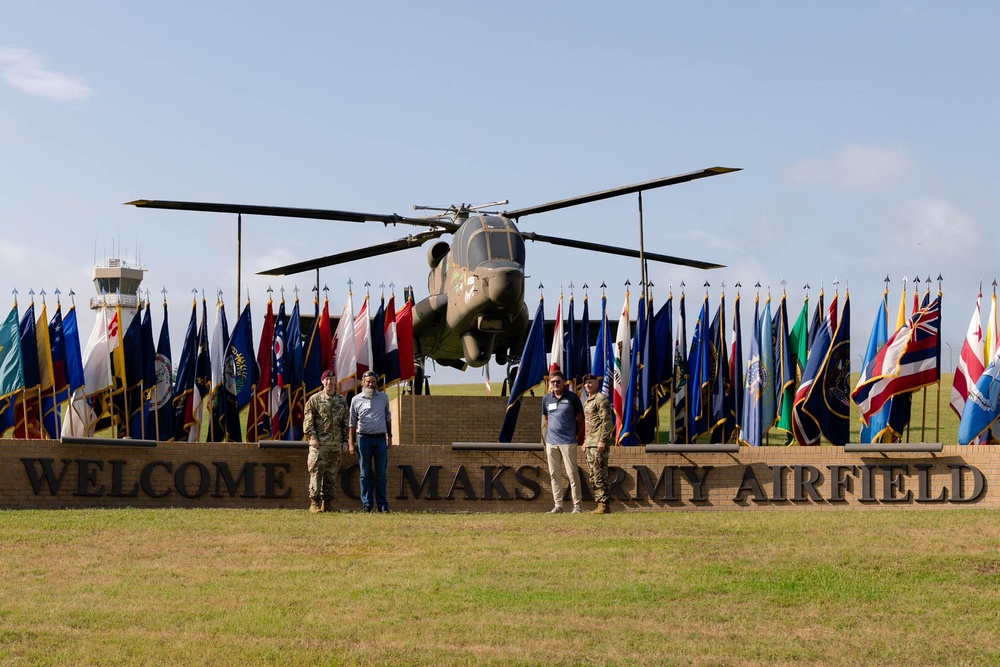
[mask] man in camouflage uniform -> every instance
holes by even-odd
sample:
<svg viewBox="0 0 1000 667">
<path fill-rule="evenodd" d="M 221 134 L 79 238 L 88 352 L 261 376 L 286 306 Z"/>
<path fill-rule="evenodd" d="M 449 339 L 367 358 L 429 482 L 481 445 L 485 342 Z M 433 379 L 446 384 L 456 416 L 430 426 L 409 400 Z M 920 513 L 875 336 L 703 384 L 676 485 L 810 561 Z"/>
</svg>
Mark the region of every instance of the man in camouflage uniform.
<svg viewBox="0 0 1000 667">
<path fill-rule="evenodd" d="M 348 405 L 346 399 L 336 392 L 336 378 L 332 371 L 328 370 L 321 375 L 323 390 L 312 395 L 306 403 L 304 410 L 304 433 L 308 438 L 310 447 L 308 457 L 310 512 L 333 511 L 333 502 L 335 498 L 337 477 L 340 470 L 342 449 L 347 440 L 348 428 Z"/>
<path fill-rule="evenodd" d="M 585 438 L 584 445 L 589 466 L 591 482 L 594 488 L 595 498 L 598 504 L 592 513 L 603 514 L 610 512 L 610 502 L 608 476 L 609 453 L 613 442 L 614 418 L 613 408 L 608 398 L 600 390 L 600 380 L 597 376 L 587 373 L 583 378 L 587 398 L 584 406 L 585 428 Z"/>
</svg>

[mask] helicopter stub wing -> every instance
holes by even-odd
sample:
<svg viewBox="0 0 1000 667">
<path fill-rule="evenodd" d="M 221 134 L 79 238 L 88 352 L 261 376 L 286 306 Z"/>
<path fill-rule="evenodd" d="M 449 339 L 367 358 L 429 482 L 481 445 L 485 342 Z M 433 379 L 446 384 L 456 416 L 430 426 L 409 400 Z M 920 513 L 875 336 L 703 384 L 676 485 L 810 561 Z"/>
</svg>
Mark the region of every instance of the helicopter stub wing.
<svg viewBox="0 0 1000 667">
<path fill-rule="evenodd" d="M 459 226 L 452 222 L 435 218 L 414 218 L 392 214 L 380 214 L 335 210 L 253 205 L 140 199 L 124 203 L 135 207 L 175 210 L 228 213 L 269 216 L 329 220 L 361 223 L 370 222 L 380 222 L 386 224 L 406 224 L 425 227 L 440 227 L 452 232 Z"/>
<path fill-rule="evenodd" d="M 447 231 L 441 230 L 412 235 L 394 241 L 370 246 L 275 268 L 259 272 L 259 275 L 290 275 L 334 265 L 387 254 L 419 246 L 428 240 L 437 238 Z"/>
<path fill-rule="evenodd" d="M 555 245 L 636 258 L 642 257 L 649 261 L 654 261 L 703 269 L 725 268 L 723 265 L 644 251 L 642 254 L 637 250 L 589 242 L 537 234 L 532 232 L 521 232 L 521 236 L 527 240 L 549 243 Z"/>
<path fill-rule="evenodd" d="M 517 219 L 526 215 L 541 213 L 638 192 L 691 181 L 742 170 L 741 168 L 719 167 L 710 167 L 702 170 L 653 180 L 641 183 L 611 189 L 512 211 L 505 211 L 504 215 L 510 218 Z"/>
</svg>

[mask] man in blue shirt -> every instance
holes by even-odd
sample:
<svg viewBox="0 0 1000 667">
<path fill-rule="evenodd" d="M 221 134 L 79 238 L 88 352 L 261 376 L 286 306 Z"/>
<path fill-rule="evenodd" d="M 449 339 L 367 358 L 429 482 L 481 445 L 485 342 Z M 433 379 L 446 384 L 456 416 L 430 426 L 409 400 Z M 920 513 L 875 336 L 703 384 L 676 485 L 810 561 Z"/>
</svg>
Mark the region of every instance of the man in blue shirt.
<svg viewBox="0 0 1000 667">
<path fill-rule="evenodd" d="M 375 506 L 380 513 L 389 513 L 386 490 L 387 482 L 387 451 L 392 441 L 390 405 L 388 395 L 377 390 L 377 375 L 372 371 L 367 371 L 362 378 L 362 390 L 352 399 L 350 407 L 348 443 L 352 456 L 357 451 L 359 456 L 361 496 L 364 511 L 371 512 Z"/>
<path fill-rule="evenodd" d="M 551 392 L 543 397 L 542 404 L 543 423 L 542 434 L 546 449 L 546 453 L 554 502 L 554 508 L 548 513 L 563 513 L 563 488 L 562 477 L 564 472 L 569 481 L 573 506 L 572 513 L 581 513 L 581 495 L 577 463 L 577 449 L 582 443 L 584 427 L 584 416 L 582 404 L 578 396 L 566 387 L 565 378 L 561 371 L 555 370 L 550 373 L 549 384 Z"/>
</svg>

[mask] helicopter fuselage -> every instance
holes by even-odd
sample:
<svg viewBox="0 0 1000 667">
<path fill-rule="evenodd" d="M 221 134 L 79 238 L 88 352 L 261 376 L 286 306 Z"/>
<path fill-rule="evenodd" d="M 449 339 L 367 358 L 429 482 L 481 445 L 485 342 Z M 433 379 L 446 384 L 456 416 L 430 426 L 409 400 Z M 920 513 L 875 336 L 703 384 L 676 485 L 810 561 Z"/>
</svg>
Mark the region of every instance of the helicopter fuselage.
<svg viewBox="0 0 1000 667">
<path fill-rule="evenodd" d="M 431 357 L 447 365 L 481 367 L 496 353 L 499 363 L 505 363 L 511 346 L 516 352 L 529 324 L 527 309 L 524 303 L 524 242 L 517 228 L 509 218 L 495 215 L 478 215 L 463 219 L 450 246 L 444 242 L 437 242 L 428 250 L 428 263 L 431 269 L 428 279 L 429 296 L 416 304 L 414 310 L 414 335 L 418 354 Z"/>
</svg>

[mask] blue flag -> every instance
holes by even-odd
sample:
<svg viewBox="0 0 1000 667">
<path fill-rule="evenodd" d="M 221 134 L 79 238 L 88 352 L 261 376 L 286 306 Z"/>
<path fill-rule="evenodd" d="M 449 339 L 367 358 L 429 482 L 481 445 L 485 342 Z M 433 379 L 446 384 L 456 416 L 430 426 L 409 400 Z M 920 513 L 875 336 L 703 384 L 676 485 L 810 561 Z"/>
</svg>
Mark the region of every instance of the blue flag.
<svg viewBox="0 0 1000 667">
<path fill-rule="evenodd" d="M 563 370 L 567 383 L 575 390 L 577 386 L 579 378 L 582 374 L 578 372 L 576 364 L 576 358 L 575 331 L 576 327 L 574 311 L 574 298 L 571 293 L 569 304 L 568 315 L 563 337 L 563 360 L 564 366 Z"/>
<path fill-rule="evenodd" d="M 607 316 L 606 303 L 606 296 L 602 295 L 602 312 L 600 328 L 598 334 L 593 361 L 592 374 L 602 378 L 601 387 L 601 392 L 610 398 L 613 372 L 613 341 Z"/>
<path fill-rule="evenodd" d="M 385 383 L 386 377 L 385 313 L 385 301 L 383 296 L 380 300 L 380 304 L 372 320 L 371 325 L 372 369 L 377 375 L 380 383 Z"/>
<path fill-rule="evenodd" d="M 763 396 L 773 390 L 769 383 L 772 379 L 767 376 L 761 361 L 761 338 L 759 293 L 755 300 L 755 308 L 748 364 L 745 378 L 743 411 L 741 418 L 741 429 L 739 435 L 739 443 L 757 447 L 763 445 L 763 433 L 761 419 L 761 408 Z"/>
<path fill-rule="evenodd" d="M 969 445 L 986 432 L 1000 416 L 1000 348 L 998 348 L 989 365 L 976 382 L 975 387 L 971 389 L 965 404 L 958 431 L 958 444 L 963 445 Z"/>
<path fill-rule="evenodd" d="M 147 438 L 154 438 L 159 441 L 169 441 L 174 439 L 174 421 L 175 415 L 173 406 L 174 386 L 173 368 L 169 332 L 167 302 L 163 302 L 163 317 L 154 359 L 155 381 L 152 386 L 152 403 L 146 430 Z"/>
<path fill-rule="evenodd" d="M 635 333 L 631 341 L 631 350 L 628 380 L 625 390 L 622 419 L 622 425 L 618 438 L 618 444 L 624 446 L 633 446 L 640 443 L 635 430 L 636 422 L 639 416 L 640 403 L 641 375 L 644 364 L 643 354 L 647 330 L 646 323 L 646 298 L 640 295 Z"/>
<path fill-rule="evenodd" d="M 250 306 L 249 301 L 238 319 L 225 350 L 225 376 L 224 387 L 221 393 L 224 406 L 223 410 L 222 427 L 228 440 L 237 442 L 242 441 L 240 413 L 253 399 L 253 390 L 259 379 L 259 374 L 254 352 Z"/>
<path fill-rule="evenodd" d="M 191 428 L 195 425 L 192 402 L 197 373 L 198 357 L 197 301 L 192 304 L 191 316 L 185 336 L 180 358 L 178 364 L 172 400 L 174 411 L 174 439 L 179 442 L 188 441 Z M 164 432 L 164 425 L 161 421 L 160 426 L 161 437 Z M 195 437 L 201 436 L 198 432 Z"/>
<path fill-rule="evenodd" d="M 580 375 L 587 373 L 592 366 L 590 347 L 590 331 L 588 298 L 585 294 L 581 321 L 574 336 L 574 342 L 577 351 L 576 356 L 573 362 L 575 368 Z"/>
<path fill-rule="evenodd" d="M 732 391 L 730 380 L 728 352 L 726 343 L 725 298 L 724 293 L 720 298 L 719 307 L 710 327 L 710 374 L 711 384 L 709 424 L 710 430 L 710 443 L 727 443 L 733 434 L 734 424 L 731 412 Z"/>
<path fill-rule="evenodd" d="M 286 331 L 287 351 L 287 362 L 285 368 L 290 389 L 289 394 L 289 426 L 285 434 L 285 439 L 295 441 L 301 440 L 304 414 L 304 350 L 301 329 L 299 302 L 296 298 Z"/>
<path fill-rule="evenodd" d="M 872 362 L 880 349 L 884 346 L 888 338 L 887 329 L 887 310 L 886 295 L 883 295 L 870 335 L 863 362 L 863 367 L 867 368 Z M 876 441 L 872 439 L 886 428 L 888 417 L 888 406 L 884 406 L 881 410 L 871 416 L 868 425 L 861 423 L 860 438 L 861 443 L 871 443 Z"/>
<path fill-rule="evenodd" d="M 776 386 L 779 379 L 775 373 L 774 353 L 772 331 L 771 300 L 767 297 L 759 324 L 760 342 L 759 340 L 761 372 L 766 379 L 766 391 L 762 392 L 760 407 L 761 430 L 762 438 L 766 438 L 768 432 L 775 422 L 777 417 L 777 397 Z"/>
<path fill-rule="evenodd" d="M 647 323 L 643 349 L 644 363 L 640 379 L 640 399 L 639 415 L 636 425 L 636 436 L 642 444 L 652 443 L 656 437 L 659 408 L 669 400 L 673 372 L 672 335 L 672 300 L 668 299 L 667 303 L 657 311 Z M 652 298 L 647 307 L 647 314 L 653 311 Z"/>
<path fill-rule="evenodd" d="M 693 335 L 688 358 L 688 425 L 690 442 L 694 442 L 699 435 L 709 430 L 709 399 L 711 386 L 710 377 L 710 362 L 711 346 L 708 315 L 709 311 L 709 299 L 706 293 Z"/>
<path fill-rule="evenodd" d="M 515 379 L 511 388 L 508 404 L 498 439 L 499 442 L 512 442 L 523 395 L 530 389 L 543 381 L 547 372 L 545 340 L 544 300 L 540 298 L 539 304 L 530 328 Z"/>
<path fill-rule="evenodd" d="M 732 391 L 731 411 L 734 430 L 739 431 L 742 427 L 742 421 L 744 406 L 745 387 L 744 382 L 744 361 L 742 345 L 740 293 L 737 293 L 734 305 L 733 334 L 733 343 L 730 358 L 730 384 Z"/>
<path fill-rule="evenodd" d="M 688 373 L 687 369 L 688 349 L 686 331 L 685 296 L 682 291 L 679 303 L 679 318 L 678 337 L 675 344 L 673 397 L 674 404 L 673 408 L 674 418 L 672 443 L 688 443 L 687 413 Z"/>
<path fill-rule="evenodd" d="M 848 442 L 850 435 L 850 367 L 851 363 L 850 350 L 850 308 L 849 293 L 845 293 L 845 300 L 832 344 L 820 371 L 819 377 L 814 384 L 804 404 L 803 409 L 805 413 L 814 417 L 823 436 L 834 445 L 842 446 Z"/>
</svg>

